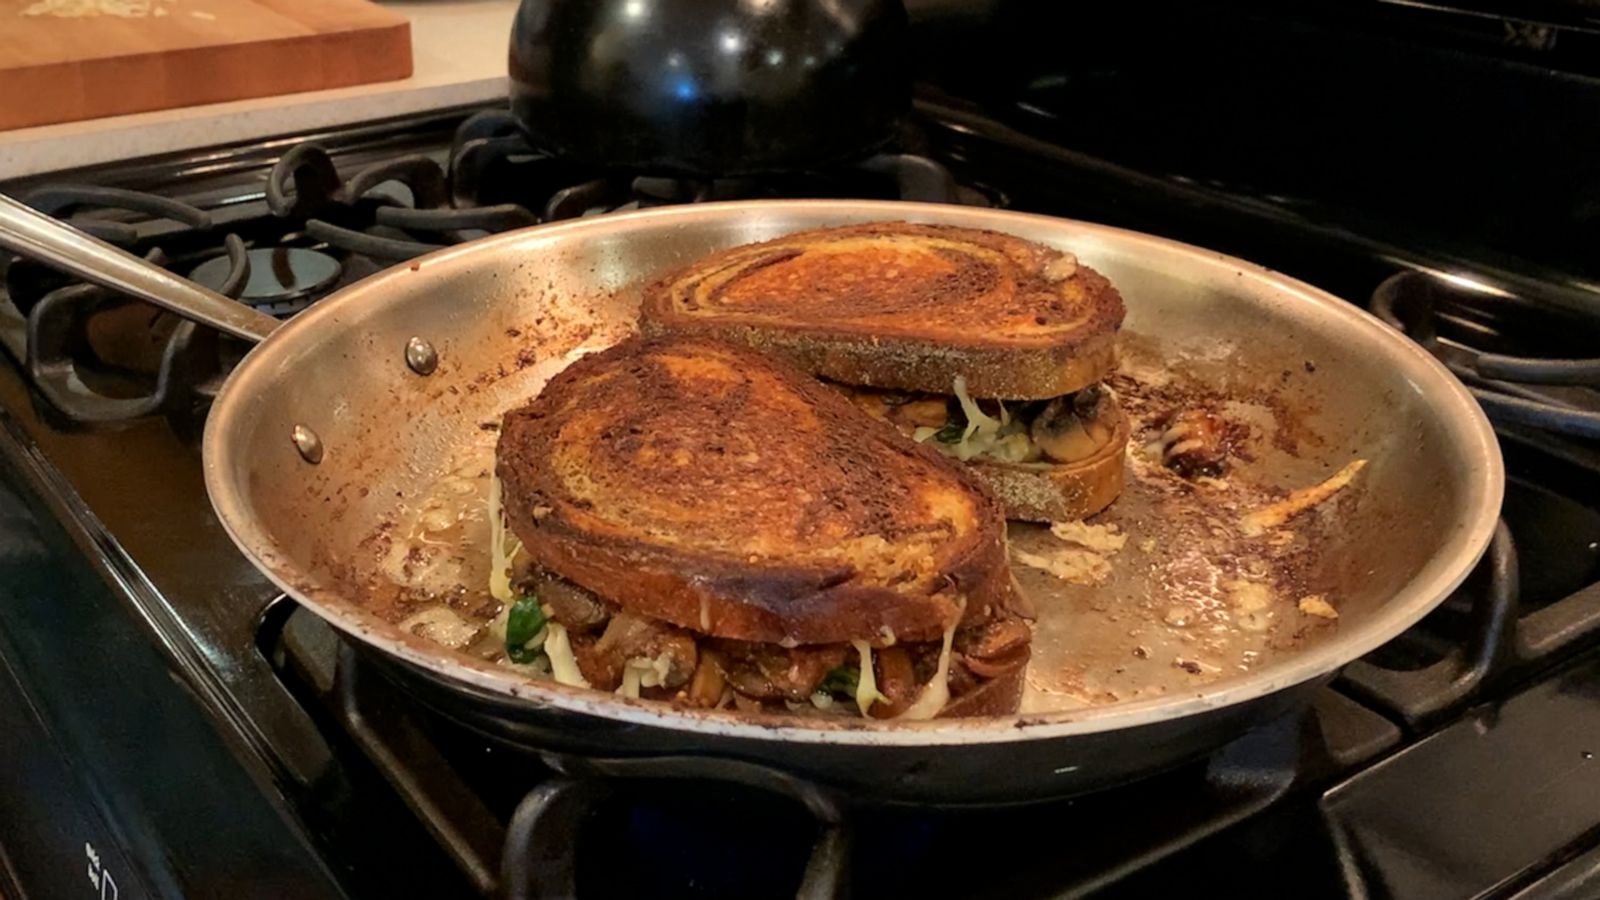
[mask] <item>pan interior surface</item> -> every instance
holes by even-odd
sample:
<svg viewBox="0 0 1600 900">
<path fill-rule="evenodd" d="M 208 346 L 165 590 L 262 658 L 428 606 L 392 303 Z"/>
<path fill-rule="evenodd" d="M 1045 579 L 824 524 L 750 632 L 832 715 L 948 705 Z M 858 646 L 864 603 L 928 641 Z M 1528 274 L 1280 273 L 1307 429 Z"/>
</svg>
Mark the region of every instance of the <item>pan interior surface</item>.
<svg viewBox="0 0 1600 900">
<path fill-rule="evenodd" d="M 1369 316 L 1315 289 L 1219 254 L 1103 226 L 1008 212 L 892 202 L 792 201 L 701 205 L 606 217 L 506 234 L 433 254 L 345 289 L 292 320 L 241 364 L 211 412 L 205 443 L 206 479 L 216 510 L 233 538 L 278 584 L 339 628 L 443 678 L 528 705 L 757 739 L 888 745 L 1004 741 L 1104 731 L 1161 721 L 1237 703 L 1321 677 L 1399 633 L 1439 603 L 1468 573 L 1491 538 L 1504 484 L 1495 437 L 1474 402 L 1435 360 Z M 1069 686 L 1039 680 L 1021 717 L 913 724 L 746 721 L 726 714 L 687 712 L 539 682 L 417 634 L 432 627 L 415 614 L 441 604 L 465 619 L 493 614 L 480 587 L 487 564 L 482 506 L 466 501 L 440 514 L 441 496 L 481 490 L 501 414 L 533 397 L 548 378 L 580 354 L 611 345 L 631 332 L 641 280 L 716 250 L 807 228 L 897 219 L 994 229 L 1069 250 L 1112 280 L 1126 299 L 1122 375 L 1152 389 L 1152 415 L 1180 401 L 1161 392 L 1173 383 L 1206 386 L 1208 403 L 1237 401 L 1266 424 L 1239 474 L 1269 489 L 1314 485 L 1357 459 L 1366 466 L 1337 502 L 1312 514 L 1302 540 L 1315 544 L 1302 587 L 1337 608 L 1337 623 L 1308 620 L 1262 632 L 1263 655 L 1204 662 L 1186 644 L 1206 645 L 1205 633 L 1174 624 L 1160 582 L 1190 542 L 1158 525 L 1162 510 L 1139 499 L 1137 446 L 1130 447 L 1130 496 L 1112 508 L 1127 542 L 1110 561 L 1116 574 L 1101 584 L 1064 586 L 1018 565 L 1019 575 L 1043 596 L 1039 648 L 1078 674 Z M 429 376 L 408 369 L 405 348 L 416 337 L 432 345 L 440 361 Z M 324 450 L 320 464 L 307 463 L 290 438 L 297 426 L 315 432 Z M 1013 532 L 1013 543 L 1049 541 L 1048 535 Z M 1287 620 L 1298 597 L 1284 597 Z"/>
</svg>

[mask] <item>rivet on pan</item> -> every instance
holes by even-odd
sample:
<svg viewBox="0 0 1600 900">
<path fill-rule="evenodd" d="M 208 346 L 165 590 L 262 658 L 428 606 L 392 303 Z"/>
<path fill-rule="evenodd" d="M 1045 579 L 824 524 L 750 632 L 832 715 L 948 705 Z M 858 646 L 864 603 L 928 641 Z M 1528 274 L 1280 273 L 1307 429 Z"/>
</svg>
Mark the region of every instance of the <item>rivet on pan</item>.
<svg viewBox="0 0 1600 900">
<path fill-rule="evenodd" d="M 425 376 L 432 374 L 438 366 L 438 353 L 428 341 L 414 335 L 407 342 L 405 348 L 405 359 L 408 367 L 416 373 Z"/>
<path fill-rule="evenodd" d="M 324 454 L 324 447 L 320 438 L 316 433 L 306 426 L 297 424 L 293 427 L 291 438 L 297 450 L 304 460 L 312 464 L 317 464 L 322 461 Z"/>
</svg>

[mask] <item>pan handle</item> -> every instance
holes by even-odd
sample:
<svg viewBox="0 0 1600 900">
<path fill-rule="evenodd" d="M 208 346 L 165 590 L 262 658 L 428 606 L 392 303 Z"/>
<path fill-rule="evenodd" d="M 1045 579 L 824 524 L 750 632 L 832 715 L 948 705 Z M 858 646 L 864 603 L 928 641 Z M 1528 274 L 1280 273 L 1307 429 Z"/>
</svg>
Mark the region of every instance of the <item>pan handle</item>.
<svg viewBox="0 0 1600 900">
<path fill-rule="evenodd" d="M 182 278 L 6 196 L 0 194 L 0 247 L 111 289 L 150 302 L 180 316 L 251 342 L 260 342 L 281 324 L 276 318 Z"/>
</svg>

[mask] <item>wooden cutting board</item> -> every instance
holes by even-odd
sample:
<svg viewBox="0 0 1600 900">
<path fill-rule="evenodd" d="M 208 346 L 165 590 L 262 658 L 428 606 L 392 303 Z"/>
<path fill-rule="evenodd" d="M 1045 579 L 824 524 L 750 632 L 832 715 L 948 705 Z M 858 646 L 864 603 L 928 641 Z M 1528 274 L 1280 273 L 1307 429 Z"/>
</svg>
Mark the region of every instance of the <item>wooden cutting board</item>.
<svg viewBox="0 0 1600 900">
<path fill-rule="evenodd" d="M 409 23 L 404 16 L 364 0 L 0 0 L 0 130 L 88 118 L 406 78 L 412 71 Z"/>
</svg>

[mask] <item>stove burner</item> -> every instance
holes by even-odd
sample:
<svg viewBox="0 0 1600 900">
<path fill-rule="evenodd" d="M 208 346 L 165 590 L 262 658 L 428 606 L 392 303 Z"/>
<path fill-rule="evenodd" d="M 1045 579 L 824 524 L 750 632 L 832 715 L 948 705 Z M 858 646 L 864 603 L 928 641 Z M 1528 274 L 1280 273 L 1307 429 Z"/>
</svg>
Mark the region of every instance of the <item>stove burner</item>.
<svg viewBox="0 0 1600 900">
<path fill-rule="evenodd" d="M 288 316 L 305 309 L 323 292 L 335 284 L 343 272 L 343 266 L 336 258 L 319 251 L 294 247 L 252 248 L 245 256 L 246 280 L 237 298 L 242 302 L 273 315 Z M 221 292 L 229 281 L 235 263 L 226 256 L 217 256 L 192 269 L 189 277 L 196 282 Z"/>
<path fill-rule="evenodd" d="M 1600 359 L 1557 357 L 1594 347 L 1600 336 L 1600 323 L 1522 298 L 1486 290 L 1459 276 L 1453 279 L 1408 270 L 1386 279 L 1374 292 L 1369 306 L 1381 319 L 1410 336 L 1439 359 L 1463 381 L 1491 419 L 1501 424 L 1551 431 L 1573 437 L 1600 439 Z"/>
<path fill-rule="evenodd" d="M 444 164 L 427 154 L 411 154 L 374 163 L 342 179 L 329 152 L 315 143 L 298 144 L 279 158 L 267 180 L 266 201 L 275 216 L 303 221 L 306 234 L 348 252 L 391 262 L 401 261 L 489 233 L 577 217 L 677 203 L 779 197 L 869 197 L 992 206 L 997 202 L 980 191 L 957 183 L 947 168 L 930 158 L 906 153 L 883 153 L 821 170 L 731 178 L 688 178 L 604 170 L 544 154 L 530 146 L 507 111 L 486 111 L 465 119 L 456 130 L 451 151 Z"/>
<path fill-rule="evenodd" d="M 819 834 L 845 837 L 851 895 L 1162 896 L 1210 883 L 1213 893 L 1253 896 L 1593 895 L 1592 882 L 1562 881 L 1577 868 L 1592 879 L 1596 825 L 1584 814 L 1600 630 L 1600 443 L 1516 423 L 1492 404 L 1535 399 L 1558 412 L 1600 410 L 1591 357 L 1600 343 L 1600 321 L 1546 304 L 1539 277 L 1493 279 L 1503 293 L 1430 269 L 1394 277 L 1373 297 L 1373 309 L 1451 365 L 1496 417 L 1509 472 L 1503 524 L 1479 570 L 1427 618 L 1320 690 L 1309 719 L 1258 728 L 1222 754 L 1102 795 L 1022 810 L 872 810 L 848 797 L 843 828 L 816 826 L 799 803 L 711 780 L 666 781 L 596 768 L 616 761 L 528 757 L 442 717 L 254 573 L 211 520 L 194 453 L 206 404 L 245 345 L 33 263 L 0 257 L 0 344 L 17 371 L 0 366 L 0 520 L 23 536 L 0 582 L 61 588 L 33 621 L 30 603 L 0 603 L 0 618 L 59 657 L 134 614 L 138 632 L 108 649 L 161 648 L 150 673 L 119 680 L 152 714 L 202 705 L 175 771 L 216 771 L 215 789 L 144 808 L 151 774 L 105 737 L 104 711 L 69 719 L 83 694 L 51 667 L 14 667 L 60 741 L 39 740 L 41 762 L 59 757 L 96 773 L 95 811 L 160 809 L 136 820 L 147 837 L 120 849 L 139 864 L 201 872 L 218 855 L 192 836 L 214 798 L 232 823 L 259 806 L 271 823 L 292 823 L 294 837 L 248 825 L 223 837 L 250 840 L 289 896 L 570 896 L 568 873 L 596 895 L 774 896 L 801 882 Z M 343 264 L 342 284 L 465 232 L 500 230 L 559 215 L 736 196 L 892 196 L 905 185 L 944 191 L 940 167 L 879 161 L 806 173 L 710 181 L 600 170 L 533 153 L 503 111 L 463 119 L 454 111 L 380 125 L 337 127 L 304 148 L 264 203 L 260 177 L 287 145 L 272 141 L 95 171 L 106 186 L 11 184 L 0 188 L 183 274 L 227 251 L 237 292 L 250 280 L 249 247 L 311 247 Z M 1213 239 L 1239 209 L 1218 199 L 1159 191 L 1160 179 L 1130 180 L 1042 142 L 1016 143 L 981 117 L 933 105 L 898 149 L 928 153 L 1034 210 L 1179 232 L 1197 217 Z M 1354 297 L 1393 272 L 1398 259 L 1436 265 L 1423 237 L 1406 253 L 1344 255 L 1332 248 L 1369 239 L 1264 216 L 1285 245 L 1237 232 L 1241 255 L 1284 253 Z M 79 801 L 29 782 L 21 793 L 49 826 Z M 356 173 L 411 153 L 444 167 L 446 200 L 423 164 L 393 164 L 386 182 Z M 293 874 L 301 849 L 343 876 L 337 887 Z M 327 235 L 386 243 L 391 257 L 351 252 Z M 1417 868 L 1417 845 L 1473 864 Z M 1527 779 L 1548 771 L 1570 803 L 1562 807 Z M 1003 868 L 949 865 L 949 859 L 1006 859 Z M 1442 808 L 1463 825 L 1436 830 Z M 1525 865 L 1509 877 L 1481 863 Z M 237 881 L 237 867 L 223 867 L 216 884 Z"/>
<path fill-rule="evenodd" d="M 158 253 L 169 268 L 274 316 L 294 316 L 332 289 L 398 262 L 485 235 L 557 220 L 677 203 L 758 198 L 853 197 L 1004 206 L 1004 198 L 960 183 L 934 158 L 907 152 L 886 152 L 815 169 L 730 177 L 696 178 L 609 169 L 536 151 L 507 110 L 487 110 L 442 126 L 423 144 L 356 146 L 325 139 L 299 142 L 272 158 L 262 196 L 205 208 L 186 202 L 205 193 L 171 197 L 120 186 L 44 183 L 22 193 L 33 206 L 140 254 Z M 238 354 L 230 341 L 195 340 L 191 325 L 174 330 L 172 317 L 151 317 L 149 337 L 114 342 L 108 355 L 84 338 L 89 319 L 122 302 L 44 266 L 0 258 L 0 344 L 25 368 L 52 406 L 78 422 L 105 422 L 176 410 L 203 409 Z M 895 151 L 927 150 L 928 139 L 917 127 L 903 123 Z M 92 390 L 102 369 L 115 381 L 114 389 Z M 129 343 L 141 351 L 129 359 Z"/>
</svg>

